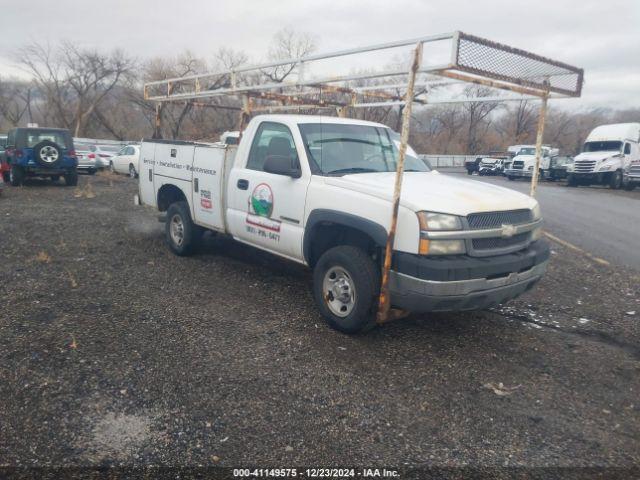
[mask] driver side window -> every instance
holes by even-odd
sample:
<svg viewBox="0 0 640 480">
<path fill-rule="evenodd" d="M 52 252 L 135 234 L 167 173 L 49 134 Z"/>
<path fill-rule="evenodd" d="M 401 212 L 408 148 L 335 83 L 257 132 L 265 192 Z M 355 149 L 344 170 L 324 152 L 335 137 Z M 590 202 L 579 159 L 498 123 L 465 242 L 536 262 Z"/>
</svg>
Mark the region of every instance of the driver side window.
<svg viewBox="0 0 640 480">
<path fill-rule="evenodd" d="M 624 154 L 630 154 L 631 152 L 631 145 L 630 143 L 626 143 L 624 149 Z"/>
<path fill-rule="evenodd" d="M 264 171 L 264 164 L 267 157 L 272 156 L 283 156 L 297 161 L 297 154 L 293 137 L 290 130 L 285 125 L 272 122 L 264 122 L 259 126 L 252 144 L 247 163 L 246 168 L 251 170 Z"/>
</svg>

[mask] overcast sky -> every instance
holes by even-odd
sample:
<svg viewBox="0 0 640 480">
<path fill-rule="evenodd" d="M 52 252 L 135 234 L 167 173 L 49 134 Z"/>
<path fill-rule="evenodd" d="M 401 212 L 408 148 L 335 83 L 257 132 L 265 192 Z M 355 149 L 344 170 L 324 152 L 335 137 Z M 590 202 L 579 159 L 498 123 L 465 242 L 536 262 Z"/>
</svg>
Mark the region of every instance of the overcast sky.
<svg viewBox="0 0 640 480">
<path fill-rule="evenodd" d="M 310 33 L 316 38 L 320 52 L 459 30 L 541 54 L 585 69 L 585 85 L 583 97 L 577 100 L 558 100 L 556 103 L 577 108 L 594 106 L 617 108 L 640 107 L 640 0 L 536 0 L 527 2 L 495 0 L 368 0 L 227 0 L 223 1 L 205 0 L 30 0 L 27 7 L 20 1 L 1 0 L 2 29 L 0 47 L 0 76 L 16 73 L 13 59 L 16 49 L 29 42 L 69 40 L 77 44 L 102 49 L 121 48 L 140 60 L 156 56 L 174 56 L 187 49 L 208 59 L 221 45 L 243 50 L 255 61 L 263 60 L 274 32 L 286 27 Z"/>
</svg>

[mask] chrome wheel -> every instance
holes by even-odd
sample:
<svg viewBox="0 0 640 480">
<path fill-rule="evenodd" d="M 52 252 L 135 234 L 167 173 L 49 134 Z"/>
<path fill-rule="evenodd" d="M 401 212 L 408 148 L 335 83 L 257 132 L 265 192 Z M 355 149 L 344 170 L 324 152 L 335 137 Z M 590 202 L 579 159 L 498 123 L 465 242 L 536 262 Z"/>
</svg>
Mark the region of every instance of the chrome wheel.
<svg viewBox="0 0 640 480">
<path fill-rule="evenodd" d="M 172 242 L 177 246 L 181 246 L 184 241 L 184 226 L 183 221 L 180 215 L 176 214 L 171 218 L 170 223 L 170 234 Z"/>
<path fill-rule="evenodd" d="M 58 160 L 59 154 L 58 150 L 54 147 L 48 145 L 40 148 L 40 157 L 44 162 L 49 163 L 53 163 Z"/>
<path fill-rule="evenodd" d="M 354 283 L 350 274 L 342 267 L 336 266 L 329 269 L 325 274 L 323 284 L 324 299 L 330 311 L 335 315 L 341 317 L 345 317 L 350 314 L 354 307 L 356 302 L 356 292 Z"/>
<path fill-rule="evenodd" d="M 129 168 L 129 175 L 131 178 L 135 178 L 136 177 L 136 173 L 135 169 L 133 165 L 130 165 Z"/>
</svg>

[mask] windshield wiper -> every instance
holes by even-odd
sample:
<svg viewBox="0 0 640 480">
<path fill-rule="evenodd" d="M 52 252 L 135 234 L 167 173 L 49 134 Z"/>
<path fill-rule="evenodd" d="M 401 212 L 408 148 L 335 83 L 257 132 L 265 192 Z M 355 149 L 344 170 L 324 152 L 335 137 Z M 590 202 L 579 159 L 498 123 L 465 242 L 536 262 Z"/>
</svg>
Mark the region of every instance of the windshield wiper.
<svg viewBox="0 0 640 480">
<path fill-rule="evenodd" d="M 327 175 L 343 174 L 352 173 L 371 173 L 380 172 L 377 170 L 369 168 L 355 167 L 351 167 L 349 168 L 338 169 L 327 172 Z"/>
</svg>

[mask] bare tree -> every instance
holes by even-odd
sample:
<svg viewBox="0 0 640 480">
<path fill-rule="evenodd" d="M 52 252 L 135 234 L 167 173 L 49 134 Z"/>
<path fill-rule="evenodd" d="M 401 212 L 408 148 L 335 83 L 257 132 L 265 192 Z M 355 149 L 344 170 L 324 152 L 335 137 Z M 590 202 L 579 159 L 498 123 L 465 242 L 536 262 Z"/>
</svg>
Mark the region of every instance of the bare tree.
<svg viewBox="0 0 640 480">
<path fill-rule="evenodd" d="M 462 104 L 462 107 L 467 128 L 466 143 L 466 148 L 468 153 L 473 154 L 478 153 L 480 145 L 479 137 L 481 133 L 486 132 L 490 124 L 490 114 L 502 105 L 498 102 L 478 102 L 470 101 Z M 479 98 L 488 96 L 492 94 L 492 90 L 488 87 L 473 85 L 465 88 L 464 93 L 469 98 Z"/>
<path fill-rule="evenodd" d="M 285 28 L 275 34 L 269 49 L 268 58 L 272 61 L 278 61 L 301 57 L 313 53 L 317 47 L 315 39 L 309 34 L 302 32 L 298 32 L 289 28 Z M 273 81 L 279 83 L 283 81 L 297 68 L 297 64 L 293 63 L 271 68 L 262 72 Z"/>
<path fill-rule="evenodd" d="M 32 120 L 31 104 L 32 102 L 32 86 L 28 83 L 15 80 L 4 80 L 0 79 L 0 115 L 12 126 L 18 126 L 26 114 L 30 123 Z"/>
<path fill-rule="evenodd" d="M 27 46 L 20 51 L 19 61 L 27 72 L 31 74 L 38 85 L 47 94 L 47 99 L 53 106 L 57 114 L 57 118 L 65 127 L 73 129 L 75 137 L 83 134 L 86 122 L 95 109 L 131 69 L 133 63 L 121 50 L 115 50 L 109 54 L 103 54 L 93 50 L 84 50 L 69 42 L 64 42 L 54 49 L 49 46 L 36 43 Z"/>
</svg>

